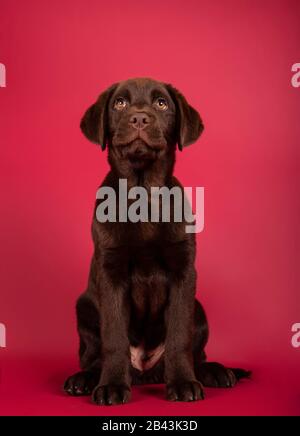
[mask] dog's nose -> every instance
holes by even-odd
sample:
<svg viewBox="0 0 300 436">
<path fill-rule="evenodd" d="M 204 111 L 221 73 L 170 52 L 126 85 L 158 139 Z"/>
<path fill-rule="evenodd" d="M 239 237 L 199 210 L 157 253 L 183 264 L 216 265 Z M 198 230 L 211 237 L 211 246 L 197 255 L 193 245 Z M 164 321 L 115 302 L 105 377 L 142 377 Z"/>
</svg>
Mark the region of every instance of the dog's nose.
<svg viewBox="0 0 300 436">
<path fill-rule="evenodd" d="M 129 123 L 133 128 L 138 129 L 144 129 L 150 122 L 150 118 L 146 113 L 140 112 L 132 115 L 129 120 Z"/>
</svg>

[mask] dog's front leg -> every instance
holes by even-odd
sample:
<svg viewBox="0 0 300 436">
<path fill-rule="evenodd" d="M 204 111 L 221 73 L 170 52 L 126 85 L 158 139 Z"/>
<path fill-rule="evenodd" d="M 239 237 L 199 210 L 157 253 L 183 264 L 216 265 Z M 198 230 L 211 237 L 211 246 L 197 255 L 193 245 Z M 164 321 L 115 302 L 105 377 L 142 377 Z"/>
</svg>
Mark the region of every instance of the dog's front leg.
<svg viewBox="0 0 300 436">
<path fill-rule="evenodd" d="M 101 374 L 98 386 L 94 389 L 93 396 L 93 400 L 96 404 L 103 405 L 121 404 L 127 402 L 130 397 L 130 358 L 128 332 L 129 313 L 126 284 L 129 281 L 120 273 L 120 269 L 117 274 L 113 267 L 114 261 L 107 263 L 104 261 L 100 267 L 99 280 L 101 347 Z"/>
<path fill-rule="evenodd" d="M 169 303 L 166 320 L 167 328 L 165 355 L 165 377 L 167 389 L 167 399 L 171 401 L 193 401 L 203 399 L 203 390 L 201 385 L 196 379 L 194 372 L 194 367 L 192 349 L 194 314 L 195 290 L 196 273 L 192 264 L 186 266 L 180 271 L 172 273 Z"/>
</svg>

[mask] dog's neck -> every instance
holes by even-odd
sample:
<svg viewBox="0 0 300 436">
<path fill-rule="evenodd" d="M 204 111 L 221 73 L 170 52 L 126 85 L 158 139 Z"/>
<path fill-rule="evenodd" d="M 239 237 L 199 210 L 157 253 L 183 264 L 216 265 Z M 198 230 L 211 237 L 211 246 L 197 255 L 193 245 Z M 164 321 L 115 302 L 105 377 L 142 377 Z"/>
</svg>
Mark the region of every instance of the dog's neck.
<svg viewBox="0 0 300 436">
<path fill-rule="evenodd" d="M 109 152 L 108 158 L 111 168 L 112 173 L 119 179 L 126 179 L 127 183 L 128 189 L 138 186 L 144 187 L 147 191 L 154 187 L 159 187 L 168 186 L 172 177 L 175 161 L 175 149 L 170 149 L 164 156 L 152 162 L 147 168 L 140 170 L 133 169 L 128 162 L 116 162 L 113 152 Z"/>
</svg>

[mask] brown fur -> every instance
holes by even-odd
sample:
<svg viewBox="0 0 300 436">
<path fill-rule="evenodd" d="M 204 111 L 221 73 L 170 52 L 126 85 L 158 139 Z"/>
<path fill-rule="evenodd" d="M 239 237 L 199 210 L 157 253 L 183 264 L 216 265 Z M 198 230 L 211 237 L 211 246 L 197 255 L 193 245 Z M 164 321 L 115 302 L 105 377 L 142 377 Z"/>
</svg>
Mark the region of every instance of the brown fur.
<svg viewBox="0 0 300 436">
<path fill-rule="evenodd" d="M 129 401 L 131 383 L 166 383 L 168 400 L 194 401 L 203 398 L 203 385 L 224 387 L 233 386 L 238 378 L 247 376 L 247 372 L 228 369 L 218 363 L 206 363 L 204 350 L 208 337 L 208 326 L 203 308 L 195 298 L 196 289 L 195 250 L 195 235 L 185 233 L 185 223 L 169 222 L 99 223 L 94 215 L 92 232 L 95 249 L 91 264 L 88 287 L 77 303 L 78 330 L 80 339 L 80 362 L 82 371 L 68 378 L 65 384 L 65 391 L 72 395 L 92 394 L 95 404 L 115 404 Z M 111 169 L 101 186 L 113 187 L 118 194 L 119 178 L 126 178 L 129 187 L 142 186 L 148 190 L 153 186 L 182 187 L 173 174 L 177 144 L 180 150 L 197 140 L 203 129 L 201 118 L 180 93 L 170 85 L 143 78 L 129 80 L 112 86 L 99 97 L 96 103 L 87 110 L 81 122 L 82 131 L 88 139 L 101 145 L 102 149 L 108 148 L 108 158 Z M 161 110 L 156 106 L 157 98 L 163 98 L 167 103 L 167 110 Z M 120 111 L 114 106 L 119 98 L 125 99 L 126 107 Z"/>
</svg>

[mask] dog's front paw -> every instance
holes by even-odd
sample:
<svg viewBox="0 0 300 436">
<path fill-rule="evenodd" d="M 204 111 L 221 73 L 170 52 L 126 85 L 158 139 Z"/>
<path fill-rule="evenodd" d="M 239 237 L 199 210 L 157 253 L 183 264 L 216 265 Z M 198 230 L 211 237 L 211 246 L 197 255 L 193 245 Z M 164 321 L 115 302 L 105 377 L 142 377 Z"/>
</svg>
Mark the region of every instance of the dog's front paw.
<svg viewBox="0 0 300 436">
<path fill-rule="evenodd" d="M 69 377 L 66 381 L 64 385 L 64 391 L 70 395 L 77 396 L 87 395 L 91 394 L 94 388 L 97 384 L 99 379 L 99 373 L 97 372 L 85 371 L 81 371 Z"/>
<path fill-rule="evenodd" d="M 130 388 L 125 385 L 98 385 L 94 390 L 92 396 L 92 400 L 95 404 L 100 405 L 114 405 L 127 403 L 129 401 L 131 394 Z"/>
<path fill-rule="evenodd" d="M 191 380 L 193 381 L 185 381 L 173 383 L 167 385 L 167 400 L 172 401 L 185 401 L 185 402 L 201 400 L 204 399 L 204 392 L 201 384 L 197 381 Z"/>
</svg>

